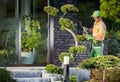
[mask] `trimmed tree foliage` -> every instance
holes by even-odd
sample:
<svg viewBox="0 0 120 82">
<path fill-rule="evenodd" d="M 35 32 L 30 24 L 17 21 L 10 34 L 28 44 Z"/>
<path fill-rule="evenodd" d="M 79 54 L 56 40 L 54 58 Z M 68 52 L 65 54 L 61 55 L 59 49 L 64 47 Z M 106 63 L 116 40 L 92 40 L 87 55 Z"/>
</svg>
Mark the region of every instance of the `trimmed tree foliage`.
<svg viewBox="0 0 120 82">
<path fill-rule="evenodd" d="M 48 73 L 51 73 L 62 74 L 62 69 L 59 67 L 53 64 L 49 64 L 45 67 L 45 71 L 46 69 Z"/>
<path fill-rule="evenodd" d="M 92 69 L 96 69 L 103 68 L 101 69 L 112 67 L 120 67 L 120 58 L 116 57 L 117 56 L 108 55 L 106 56 L 102 56 L 89 59 L 83 60 L 78 66 L 79 68 Z"/>
<path fill-rule="evenodd" d="M 100 0 L 101 6 L 100 4 L 100 8 L 102 12 L 103 17 L 113 19 L 117 22 L 120 22 L 120 0 Z"/>
</svg>

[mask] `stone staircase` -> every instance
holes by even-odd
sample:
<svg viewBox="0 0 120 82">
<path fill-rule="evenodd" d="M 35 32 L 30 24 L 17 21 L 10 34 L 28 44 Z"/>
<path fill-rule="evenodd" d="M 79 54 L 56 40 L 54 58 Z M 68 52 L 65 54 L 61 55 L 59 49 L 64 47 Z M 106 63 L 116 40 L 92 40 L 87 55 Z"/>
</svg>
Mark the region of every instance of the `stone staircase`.
<svg viewBox="0 0 120 82">
<path fill-rule="evenodd" d="M 44 70 L 38 70 L 34 69 L 36 70 L 28 69 L 23 70 L 25 69 L 12 69 L 14 70 L 10 70 L 12 78 L 16 80 L 18 82 L 61 82 L 62 78 L 60 74 L 52 74 L 48 73 Z"/>
<path fill-rule="evenodd" d="M 48 73 L 47 72 L 44 68 L 42 69 L 39 68 L 41 67 L 35 68 L 37 67 L 31 68 L 23 68 L 15 67 L 17 68 L 12 68 L 8 69 L 11 73 L 11 77 L 15 79 L 16 79 L 17 82 L 62 82 L 62 75 L 58 74 L 54 74 Z M 81 82 L 88 81 L 90 78 L 90 70 L 82 69 L 72 68 L 71 67 L 69 71 L 71 72 L 68 74 L 73 75 L 75 75 L 77 77 L 78 81 L 76 82 Z"/>
</svg>

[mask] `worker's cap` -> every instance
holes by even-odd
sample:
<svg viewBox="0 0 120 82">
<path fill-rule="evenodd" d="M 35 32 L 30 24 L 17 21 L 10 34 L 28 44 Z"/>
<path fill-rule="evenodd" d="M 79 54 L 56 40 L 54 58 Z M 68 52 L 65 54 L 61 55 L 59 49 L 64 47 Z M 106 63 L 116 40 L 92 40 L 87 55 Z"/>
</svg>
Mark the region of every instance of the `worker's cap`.
<svg viewBox="0 0 120 82">
<path fill-rule="evenodd" d="M 99 10 L 95 10 L 91 16 L 91 17 L 95 18 L 101 16 L 101 12 Z"/>
</svg>

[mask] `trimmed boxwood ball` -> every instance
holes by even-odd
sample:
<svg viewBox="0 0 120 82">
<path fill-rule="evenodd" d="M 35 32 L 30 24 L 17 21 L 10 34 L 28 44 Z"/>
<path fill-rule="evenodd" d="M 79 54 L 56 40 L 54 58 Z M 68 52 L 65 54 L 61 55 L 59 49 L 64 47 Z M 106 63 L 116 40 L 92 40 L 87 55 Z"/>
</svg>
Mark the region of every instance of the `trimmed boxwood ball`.
<svg viewBox="0 0 120 82">
<path fill-rule="evenodd" d="M 59 67 L 53 64 L 48 64 L 45 68 L 45 70 L 49 73 L 63 74 L 62 73 L 62 68 Z"/>
<path fill-rule="evenodd" d="M 72 82 L 77 82 L 77 77 L 75 75 L 71 75 L 70 77 L 69 75 L 69 81 Z"/>
</svg>

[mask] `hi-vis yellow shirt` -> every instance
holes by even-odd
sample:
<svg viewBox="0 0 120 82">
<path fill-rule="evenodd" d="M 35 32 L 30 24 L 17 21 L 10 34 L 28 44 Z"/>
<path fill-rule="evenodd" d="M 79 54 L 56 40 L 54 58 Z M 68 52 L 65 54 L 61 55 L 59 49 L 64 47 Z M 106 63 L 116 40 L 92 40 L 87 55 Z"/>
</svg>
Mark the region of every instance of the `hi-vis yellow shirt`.
<svg viewBox="0 0 120 82">
<path fill-rule="evenodd" d="M 104 41 L 106 29 L 106 26 L 102 20 L 100 20 L 100 21 L 96 23 L 97 22 L 94 23 L 93 30 L 93 37 L 98 36 L 100 34 L 104 34 L 102 41 L 103 39 Z"/>
</svg>

